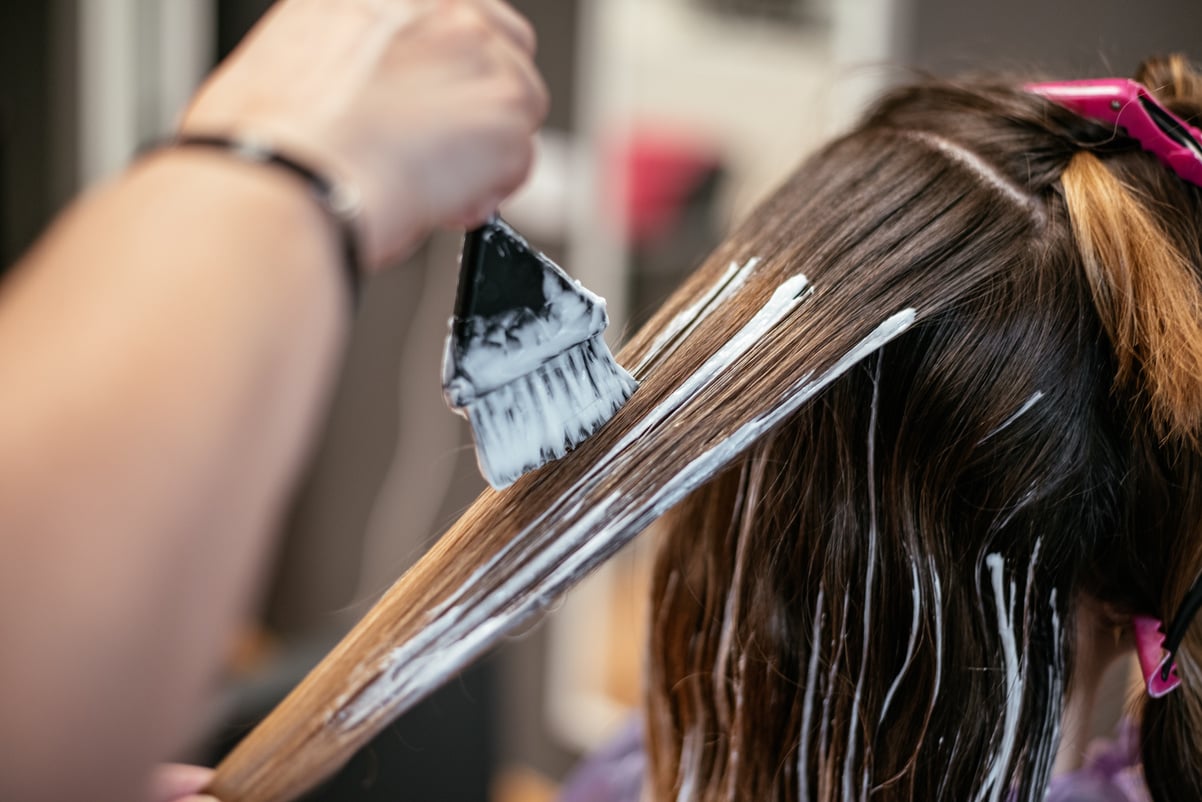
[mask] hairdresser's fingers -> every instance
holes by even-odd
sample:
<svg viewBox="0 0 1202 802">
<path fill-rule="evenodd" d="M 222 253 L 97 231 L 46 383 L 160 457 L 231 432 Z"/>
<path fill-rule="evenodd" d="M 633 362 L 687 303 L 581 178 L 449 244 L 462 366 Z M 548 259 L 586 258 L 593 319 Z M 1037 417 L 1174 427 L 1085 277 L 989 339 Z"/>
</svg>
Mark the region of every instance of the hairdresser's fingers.
<svg viewBox="0 0 1202 802">
<path fill-rule="evenodd" d="M 447 228 L 472 230 L 481 226 L 497 213 L 504 197 L 497 196 L 482 203 L 467 211 L 456 220 L 452 222 Z"/>
<path fill-rule="evenodd" d="M 495 26 L 511 41 L 525 53 L 532 56 L 537 51 L 537 35 L 533 26 L 526 18 L 506 2 L 502 0 L 474 0 L 480 9 Z"/>
<path fill-rule="evenodd" d="M 204 789 L 213 777 L 213 770 L 203 767 L 179 764 L 164 764 L 156 769 L 151 777 L 149 796 L 150 802 L 182 802 L 187 799 L 192 799 Z"/>
<path fill-rule="evenodd" d="M 549 104 L 547 89 L 533 62 L 534 35 L 527 22 L 501 0 L 363 0 L 343 2 L 288 0 L 276 5 L 232 57 L 210 78 L 185 117 L 181 130 L 191 133 L 232 135 L 264 140 L 357 189 L 362 209 L 359 223 L 365 264 L 370 270 L 396 263 L 435 228 L 466 217 L 476 217 L 482 205 L 508 194 L 524 180 L 532 161 L 533 134 L 545 117 Z"/>
<path fill-rule="evenodd" d="M 496 135 L 486 146 L 476 148 L 474 156 L 458 165 L 457 173 L 450 173 L 443 178 L 443 183 L 461 184 L 468 180 L 467 174 L 472 174 L 476 180 L 486 179 L 486 183 L 481 184 L 481 191 L 447 207 L 447 211 L 435 224 L 445 227 L 473 228 L 483 223 L 497 211 L 502 202 L 523 184 L 532 170 L 536 152 L 535 139 L 528 131 L 513 124 L 509 133 Z"/>
<path fill-rule="evenodd" d="M 545 82 L 533 61 L 530 57 L 507 40 L 499 40 L 496 46 L 507 67 L 516 74 L 524 91 L 521 96 L 522 110 L 531 132 L 537 130 L 545 120 L 550 108 L 550 95 Z"/>
</svg>

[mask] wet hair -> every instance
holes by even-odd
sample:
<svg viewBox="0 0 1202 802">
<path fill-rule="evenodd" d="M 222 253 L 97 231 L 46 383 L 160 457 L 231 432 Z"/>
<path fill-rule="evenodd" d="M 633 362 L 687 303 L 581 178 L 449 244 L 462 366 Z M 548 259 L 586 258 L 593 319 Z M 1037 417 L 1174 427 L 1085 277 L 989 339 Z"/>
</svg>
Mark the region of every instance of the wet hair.
<svg viewBox="0 0 1202 802">
<path fill-rule="evenodd" d="M 672 506 L 654 581 L 647 703 L 648 793 L 653 800 L 1041 800 L 1050 775 L 1073 662 L 1074 614 L 1084 593 L 1124 611 L 1170 618 L 1202 566 L 1202 474 L 1198 451 L 1202 409 L 1202 195 L 1113 128 L 1091 123 L 1008 81 L 919 84 L 888 93 L 857 128 L 812 157 L 688 279 L 618 357 L 643 384 L 608 426 L 565 459 L 479 500 L 267 720 L 220 766 L 211 790 L 224 802 L 290 800 L 326 776 L 384 725 L 561 594 Z M 1178 655 L 1183 688 L 1144 707 L 1141 748 L 1155 798 L 1202 798 L 1202 646 L 1194 633 Z M 1151 61 L 1138 76 L 1176 113 L 1195 123 L 1202 112 L 1202 86 L 1183 59 Z"/>
<path fill-rule="evenodd" d="M 1202 476 L 1198 453 L 1202 411 L 1202 194 L 1114 130 L 1083 120 L 1010 83 L 923 84 L 889 93 L 856 130 L 813 157 L 731 239 L 734 251 L 764 254 L 769 264 L 804 271 L 816 285 L 815 306 L 841 305 L 825 332 L 909 303 L 920 309 L 920 323 L 857 367 L 671 513 L 654 580 L 648 727 L 653 800 L 1043 799 L 1053 763 L 1072 663 L 1075 602 L 1087 592 L 1123 610 L 1169 620 L 1202 566 Z M 1195 634 L 1178 658 L 1183 688 L 1144 707 L 1141 744 L 1148 782 L 1156 800 L 1202 798 L 1202 654 Z M 1145 64 L 1138 77 L 1175 112 L 1196 124 L 1202 109 L 1202 85 L 1181 58 Z"/>
</svg>

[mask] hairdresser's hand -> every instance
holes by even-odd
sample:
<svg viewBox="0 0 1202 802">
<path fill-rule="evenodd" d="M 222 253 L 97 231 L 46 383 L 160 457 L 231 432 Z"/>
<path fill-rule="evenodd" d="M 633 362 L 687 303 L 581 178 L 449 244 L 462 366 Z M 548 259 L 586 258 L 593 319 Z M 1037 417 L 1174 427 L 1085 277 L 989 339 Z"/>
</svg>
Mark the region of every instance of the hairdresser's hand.
<svg viewBox="0 0 1202 802">
<path fill-rule="evenodd" d="M 251 135 L 266 139 L 281 149 L 291 151 L 350 181 L 362 194 L 368 263 L 375 268 L 411 250 L 433 227 L 481 223 L 525 178 L 533 158 L 533 136 L 545 117 L 549 102 L 545 86 L 532 61 L 536 41 L 531 26 L 502 0 L 282 0 L 204 87 L 181 124 L 185 132 Z"/>
<path fill-rule="evenodd" d="M 212 778 L 213 771 L 207 768 L 176 764 L 164 764 L 156 770 L 151 780 L 151 788 L 148 802 L 211 802 L 212 797 L 199 795 L 200 791 L 205 788 Z"/>
</svg>

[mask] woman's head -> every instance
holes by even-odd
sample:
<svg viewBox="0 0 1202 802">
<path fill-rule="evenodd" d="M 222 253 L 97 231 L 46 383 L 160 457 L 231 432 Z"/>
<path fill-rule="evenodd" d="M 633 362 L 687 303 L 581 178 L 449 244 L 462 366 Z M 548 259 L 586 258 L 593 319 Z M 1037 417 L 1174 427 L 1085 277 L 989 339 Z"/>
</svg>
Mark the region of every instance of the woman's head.
<svg viewBox="0 0 1202 802">
<path fill-rule="evenodd" d="M 846 348 L 843 334 L 907 306 L 918 310 L 916 327 L 865 360 L 673 513 L 655 583 L 649 731 L 655 799 L 972 799 L 1040 798 L 1049 776 L 1070 673 L 1075 602 L 1087 592 L 1122 610 L 1168 618 L 1202 567 L 1202 461 L 1202 191 L 1182 181 L 1136 143 L 1011 84 L 924 84 L 888 94 L 857 129 L 813 157 L 717 253 L 708 273 L 734 258 L 761 257 L 760 275 L 805 273 L 816 289 L 805 310 L 810 324 L 774 345 L 779 371 L 788 374 L 791 352 Z M 1179 660 L 1185 688 L 1148 706 L 1144 724 L 1149 780 L 1158 795 L 1202 796 L 1202 673 L 1190 640 Z M 1187 120 L 1202 114 L 1202 86 L 1179 59 L 1151 64 L 1139 78 Z"/>
</svg>

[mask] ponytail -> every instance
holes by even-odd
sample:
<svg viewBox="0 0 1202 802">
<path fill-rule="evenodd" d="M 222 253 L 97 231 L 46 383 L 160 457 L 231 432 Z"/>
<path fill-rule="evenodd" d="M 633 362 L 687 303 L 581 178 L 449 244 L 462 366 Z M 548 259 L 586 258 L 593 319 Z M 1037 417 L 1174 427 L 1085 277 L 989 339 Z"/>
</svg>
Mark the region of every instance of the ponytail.
<svg viewBox="0 0 1202 802">
<path fill-rule="evenodd" d="M 1125 405 L 1133 444 L 1133 470 L 1125 488 L 1128 501 L 1125 566 L 1102 567 L 1117 585 L 1109 591 L 1116 597 L 1132 594 L 1133 613 L 1151 614 L 1168 624 L 1202 568 L 1202 250 L 1198 240 L 1199 192 L 1168 171 L 1123 169 L 1125 160 L 1152 158 L 1138 153 L 1106 162 L 1085 149 L 1073 157 L 1060 179 L 1073 233 L 1096 312 L 1110 342 L 1115 362 L 1113 394 L 1120 410 Z M 1202 631 L 1195 628 L 1187 634 L 1175 658 L 1182 686 L 1162 699 L 1146 699 L 1142 712 L 1141 749 L 1148 788 L 1157 801 L 1202 799 Z M 1135 76 L 1170 110 L 1195 126 L 1202 115 L 1202 79 L 1182 56 L 1147 61 Z M 1160 482 L 1168 493 L 1148 493 L 1148 481 Z"/>
</svg>

